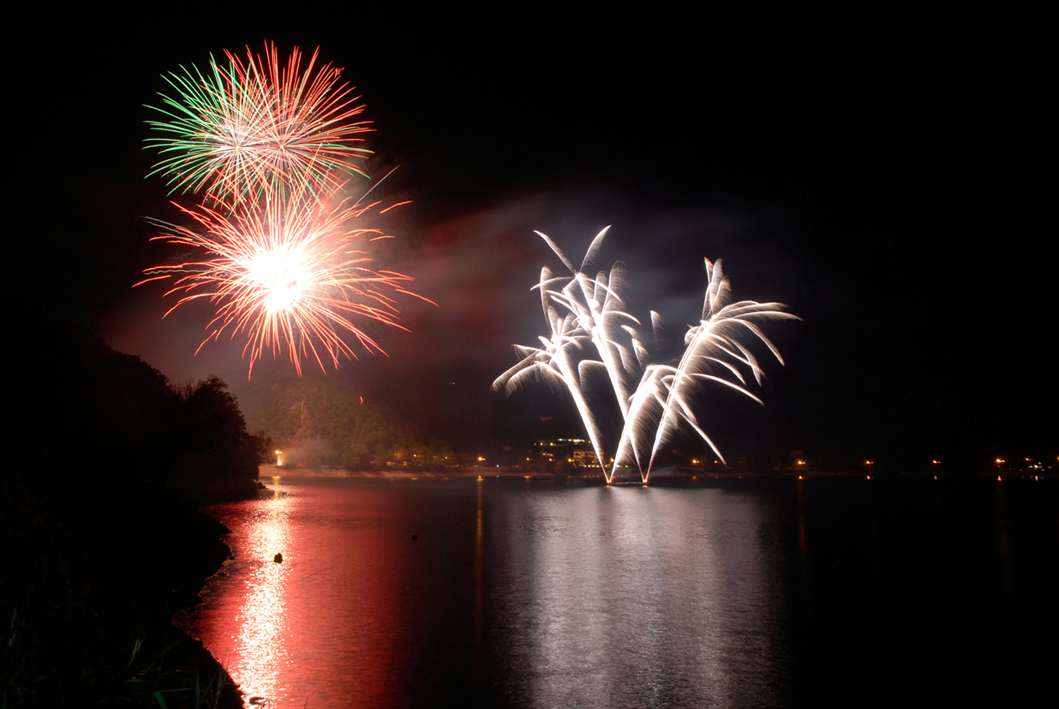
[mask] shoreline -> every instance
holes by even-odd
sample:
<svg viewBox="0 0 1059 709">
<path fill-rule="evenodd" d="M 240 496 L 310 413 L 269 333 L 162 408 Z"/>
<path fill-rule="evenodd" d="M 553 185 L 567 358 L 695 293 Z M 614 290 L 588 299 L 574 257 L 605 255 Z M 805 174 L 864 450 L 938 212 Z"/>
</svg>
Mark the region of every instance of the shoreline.
<svg viewBox="0 0 1059 709">
<path fill-rule="evenodd" d="M 260 465 L 258 479 L 259 485 L 285 477 L 310 478 L 349 478 L 371 480 L 430 480 L 517 478 L 539 480 L 572 481 L 605 484 L 602 474 L 588 469 L 583 474 L 569 474 L 513 468 L 489 468 L 483 467 L 451 468 L 439 470 L 415 469 L 356 470 L 337 467 L 316 467 Z M 976 472 L 900 472 L 789 470 L 777 471 L 707 471 L 686 469 L 661 471 L 652 474 L 651 482 L 677 481 L 796 480 L 830 478 L 892 479 L 903 478 L 933 478 L 948 480 L 964 480 L 985 478 L 1016 479 L 1059 479 L 1059 470 L 1032 471 L 1000 470 Z M 617 484 L 642 484 L 634 476 Z"/>
<path fill-rule="evenodd" d="M 198 485 L 180 491 L 182 498 L 194 507 L 196 513 L 207 519 L 217 532 L 216 542 L 223 547 L 223 557 L 219 550 L 211 558 L 215 562 L 212 572 L 202 578 L 197 579 L 198 587 L 189 603 L 174 610 L 169 619 L 170 626 L 180 633 L 210 670 L 210 677 L 216 679 L 219 683 L 211 679 L 211 685 L 216 687 L 213 707 L 220 709 L 242 709 L 246 705 L 244 692 L 231 676 L 218 658 L 203 644 L 202 640 L 191 632 L 189 624 L 180 620 L 194 614 L 196 609 L 204 600 L 201 594 L 207 587 L 211 579 L 223 570 L 227 561 L 233 558 L 234 552 L 226 540 L 231 530 L 204 509 L 209 505 L 253 499 L 261 496 L 269 490 L 259 481 L 250 481 L 248 485 L 238 484 L 202 485 L 200 480 Z"/>
<path fill-rule="evenodd" d="M 173 623 L 177 614 L 199 603 L 205 583 L 231 554 L 222 537 L 226 528 L 187 499 L 155 486 L 101 486 L 91 479 L 68 481 L 58 490 L 14 479 L 0 482 L 0 514 L 12 574 L 0 579 L 0 619 L 8 630 L 0 657 L 1 703 L 13 706 L 162 706 L 243 707 L 243 696 L 217 659 L 199 642 Z"/>
</svg>

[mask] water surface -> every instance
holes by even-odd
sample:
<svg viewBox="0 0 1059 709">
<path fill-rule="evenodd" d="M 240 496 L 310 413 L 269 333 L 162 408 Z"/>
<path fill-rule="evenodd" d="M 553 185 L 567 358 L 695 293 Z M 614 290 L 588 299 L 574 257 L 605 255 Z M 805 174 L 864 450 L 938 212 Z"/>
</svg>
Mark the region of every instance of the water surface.
<svg viewBox="0 0 1059 709">
<path fill-rule="evenodd" d="M 439 705 L 518 707 L 750 707 L 932 703 L 970 695 L 1012 699 L 1049 686 L 1041 679 L 1056 658 L 1027 648 L 1054 630 L 1059 507 L 1053 484 L 910 481 L 822 480 L 609 487 L 588 483 L 511 479 L 383 480 L 284 478 L 267 499 L 216 506 L 209 511 L 229 527 L 234 558 L 207 584 L 204 603 L 182 621 L 225 665 L 256 707 L 407 707 Z"/>
</svg>

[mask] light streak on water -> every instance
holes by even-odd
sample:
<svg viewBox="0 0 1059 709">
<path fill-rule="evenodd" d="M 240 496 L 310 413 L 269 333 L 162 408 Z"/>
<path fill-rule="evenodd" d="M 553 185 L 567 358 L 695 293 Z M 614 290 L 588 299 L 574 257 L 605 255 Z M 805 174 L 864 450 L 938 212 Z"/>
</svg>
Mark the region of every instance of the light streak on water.
<svg viewBox="0 0 1059 709">
<path fill-rule="evenodd" d="M 243 603 L 235 618 L 236 633 L 233 637 L 233 657 L 227 669 L 248 699 L 277 697 L 283 693 L 283 688 L 277 685 L 281 669 L 291 662 L 290 649 L 286 642 L 288 631 L 287 600 L 289 575 L 299 562 L 290 553 L 289 518 L 292 506 L 296 504 L 296 497 L 278 495 L 263 502 L 256 519 L 248 522 L 245 531 L 246 546 L 242 553 L 247 557 L 249 571 L 245 576 L 245 593 Z M 285 553 L 280 564 L 274 560 L 276 553 Z"/>
<path fill-rule="evenodd" d="M 771 652 L 781 622 L 775 597 L 783 591 L 772 560 L 754 539 L 769 524 L 755 500 L 736 500 L 719 490 L 674 490 L 638 487 L 607 487 L 498 498 L 494 512 L 504 535 L 505 572 L 500 582 L 505 592 L 496 610 L 502 636 L 518 638 L 508 651 L 519 675 L 511 680 L 523 706 L 772 706 L 782 691 L 782 673 Z"/>
</svg>

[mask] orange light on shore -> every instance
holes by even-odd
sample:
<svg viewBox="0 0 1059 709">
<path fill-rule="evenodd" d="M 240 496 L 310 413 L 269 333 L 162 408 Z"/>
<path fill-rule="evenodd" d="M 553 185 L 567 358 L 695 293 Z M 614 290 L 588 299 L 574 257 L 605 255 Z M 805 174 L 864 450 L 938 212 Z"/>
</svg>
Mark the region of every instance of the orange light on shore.
<svg viewBox="0 0 1059 709">
<path fill-rule="evenodd" d="M 281 450 L 277 450 L 275 451 L 276 459 L 276 463 L 277 467 L 281 467 L 283 464 L 282 457 L 282 452 Z"/>
</svg>

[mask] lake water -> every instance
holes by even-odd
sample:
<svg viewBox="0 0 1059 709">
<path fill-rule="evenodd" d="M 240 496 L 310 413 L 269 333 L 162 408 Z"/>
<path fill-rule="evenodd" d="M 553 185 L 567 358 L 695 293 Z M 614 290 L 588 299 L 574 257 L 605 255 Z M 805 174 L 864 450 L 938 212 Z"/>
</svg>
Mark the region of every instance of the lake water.
<svg viewBox="0 0 1059 709">
<path fill-rule="evenodd" d="M 1059 498 L 1057 481 L 826 478 L 801 481 L 692 482 L 609 488 L 596 483 L 511 479 L 387 480 L 283 478 L 269 498 L 208 508 L 229 529 L 234 558 L 208 583 L 202 604 L 178 620 L 226 666 L 254 707 L 630 707 L 931 706 L 976 698 L 1007 705 L 1031 705 L 1044 695 L 1055 706 L 1059 593 Z"/>
</svg>

